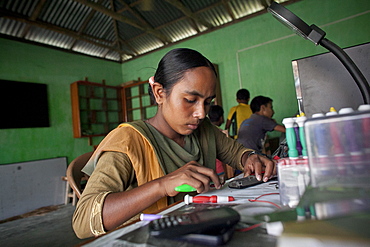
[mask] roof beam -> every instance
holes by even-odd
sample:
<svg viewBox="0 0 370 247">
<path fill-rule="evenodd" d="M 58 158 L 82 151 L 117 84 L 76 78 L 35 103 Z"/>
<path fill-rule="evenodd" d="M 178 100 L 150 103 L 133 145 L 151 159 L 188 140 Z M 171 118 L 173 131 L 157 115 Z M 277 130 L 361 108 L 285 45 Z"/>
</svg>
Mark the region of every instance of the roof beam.
<svg viewBox="0 0 370 247">
<path fill-rule="evenodd" d="M 137 55 L 139 54 L 136 50 L 127 43 L 120 38 L 118 29 L 117 20 L 113 19 L 112 20 L 116 37 L 116 44 L 118 47 L 118 49 L 122 50 L 121 44 L 124 44 L 126 46 Z M 111 8 L 115 11 L 114 7 L 114 3 L 113 0 L 110 0 L 110 2 Z M 120 57 L 120 61 L 122 62 L 122 57 Z"/>
<path fill-rule="evenodd" d="M 122 9 L 117 11 L 119 13 L 123 10 L 127 10 L 131 13 L 145 25 L 149 26 L 149 27 L 154 29 L 141 15 L 128 4 L 122 0 L 117 0 L 124 6 Z M 140 54 L 127 42 L 126 42 L 119 37 L 118 28 L 117 26 L 117 35 L 119 42 L 125 45 L 126 46 L 135 53 L 138 54 Z M 113 5 L 112 8 L 113 10 Z"/>
<path fill-rule="evenodd" d="M 47 0 L 40 0 L 35 8 L 35 9 L 32 14 L 30 18 L 30 20 L 35 21 L 38 17 L 41 12 L 42 9 L 46 1 Z M 22 38 L 24 38 L 27 34 L 32 26 L 29 23 L 24 29 L 21 35 Z"/>
<path fill-rule="evenodd" d="M 122 0 L 118 0 L 124 7 L 124 8 L 116 12 L 122 12 L 122 10 L 127 10 L 131 13 L 139 20 L 145 25 L 150 26 L 152 28 L 154 27 L 152 26 L 144 19 L 140 13 L 137 12 L 139 11 L 134 10 L 130 5 L 126 3 Z"/>
<path fill-rule="evenodd" d="M 73 38 L 79 40 L 107 49 L 113 50 L 122 55 L 122 54 L 126 54 L 132 56 L 134 55 L 126 52 L 124 52 L 108 45 L 106 45 L 93 41 L 93 39 L 97 39 L 96 38 L 77 33 L 73 31 L 50 24 L 38 21 L 34 21 L 29 19 L 28 17 L 20 16 L 14 13 L 10 13 L 1 9 L 0 10 L 0 16 L 10 19 L 22 22 L 42 28 L 50 30 Z M 110 43 L 108 41 L 104 41 L 102 42 L 106 42 Z"/>
<path fill-rule="evenodd" d="M 232 11 L 230 7 L 230 0 L 221 0 L 222 4 L 232 19 L 232 21 L 236 20 L 236 17 Z"/>
<path fill-rule="evenodd" d="M 93 17 L 96 11 L 95 10 L 91 10 L 91 11 L 87 17 L 85 19 L 82 24 L 77 33 L 80 34 L 83 32 L 90 21 Z M 76 39 L 75 39 L 70 48 L 72 50 L 73 48 L 76 44 L 78 40 Z M 97 1 L 100 3 L 102 0 Z"/>
<path fill-rule="evenodd" d="M 117 12 L 107 9 L 96 3 L 86 0 L 74 0 L 89 7 L 106 15 L 109 16 L 118 21 L 126 23 L 137 28 L 153 35 L 156 37 L 165 44 L 167 43 L 171 43 L 166 36 L 151 27 L 142 25 L 135 21 L 117 13 Z"/>
<path fill-rule="evenodd" d="M 92 9 L 88 16 L 85 19 L 78 31 L 79 34 L 81 34 L 85 29 L 93 17 L 96 12 L 96 10 Z M 101 3 L 102 1 L 103 0 L 99 0 L 98 3 Z"/>
<path fill-rule="evenodd" d="M 209 29 L 212 29 L 213 27 L 211 24 L 196 15 L 180 1 L 176 0 L 164 0 L 169 3 L 178 9 L 184 14 L 188 17 L 206 27 Z"/>
<path fill-rule="evenodd" d="M 119 41 L 120 37 L 119 36 L 117 24 L 117 21 L 114 19 L 112 19 L 112 23 L 113 25 L 116 38 L 116 42 L 115 42 L 118 47 L 118 49 L 122 50 L 121 49 L 121 45 Z M 113 0 L 110 0 L 110 5 L 113 11 L 115 11 Z"/>
</svg>

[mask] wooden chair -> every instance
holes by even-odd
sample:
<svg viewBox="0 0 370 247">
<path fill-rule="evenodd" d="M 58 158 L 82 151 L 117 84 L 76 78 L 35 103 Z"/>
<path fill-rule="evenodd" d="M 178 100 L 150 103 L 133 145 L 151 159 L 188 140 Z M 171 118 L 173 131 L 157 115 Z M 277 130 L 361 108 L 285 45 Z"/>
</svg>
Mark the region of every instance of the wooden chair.
<svg viewBox="0 0 370 247">
<path fill-rule="evenodd" d="M 81 185 L 81 181 L 87 180 L 88 176 L 80 170 L 82 170 L 82 169 L 86 164 L 90 158 L 92 156 L 93 152 L 89 152 L 79 156 L 72 161 L 67 168 L 66 177 L 67 177 L 67 181 L 69 185 L 72 189 L 74 194 L 73 197 L 77 196 L 77 198 L 80 198 L 82 193 Z"/>
</svg>

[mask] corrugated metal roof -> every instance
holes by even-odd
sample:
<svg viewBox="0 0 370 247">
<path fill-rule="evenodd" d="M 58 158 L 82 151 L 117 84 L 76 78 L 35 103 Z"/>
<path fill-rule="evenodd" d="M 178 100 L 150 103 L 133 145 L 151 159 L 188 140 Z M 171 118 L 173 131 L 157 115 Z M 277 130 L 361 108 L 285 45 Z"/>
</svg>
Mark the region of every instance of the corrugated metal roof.
<svg viewBox="0 0 370 247">
<path fill-rule="evenodd" d="M 114 61 L 123 62 L 190 37 L 221 28 L 227 24 L 232 24 L 264 9 L 270 4 L 271 0 L 124 0 L 1 0 L 0 5 L 0 36 L 7 38 L 16 38 L 17 40 L 56 47 L 79 53 Z M 298 0 L 277 0 L 277 2 L 293 2 Z"/>
</svg>

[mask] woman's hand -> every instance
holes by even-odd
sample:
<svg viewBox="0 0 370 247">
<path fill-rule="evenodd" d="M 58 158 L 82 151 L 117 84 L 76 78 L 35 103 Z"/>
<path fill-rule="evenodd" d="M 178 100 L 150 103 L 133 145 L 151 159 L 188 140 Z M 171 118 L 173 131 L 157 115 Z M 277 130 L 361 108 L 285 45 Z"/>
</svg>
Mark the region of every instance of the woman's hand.
<svg viewBox="0 0 370 247">
<path fill-rule="evenodd" d="M 182 167 L 171 173 L 165 176 L 158 179 L 158 181 L 165 190 L 165 196 L 175 196 L 180 192 L 175 191 L 175 187 L 185 184 L 187 184 L 195 188 L 199 194 L 208 191 L 210 188 L 210 182 L 212 181 L 217 189 L 222 188 L 220 183 L 219 178 L 214 170 L 200 165 L 196 161 L 191 161 Z"/>
<path fill-rule="evenodd" d="M 265 156 L 256 154 L 249 155 L 249 152 L 248 152 L 244 154 L 242 158 L 242 162 L 244 166 L 244 177 L 246 177 L 252 174 L 253 173 L 255 173 L 257 180 L 261 181 L 262 177 L 262 171 L 264 171 L 263 180 L 264 182 L 268 181 L 271 177 L 277 174 L 276 161 L 272 160 Z"/>
</svg>

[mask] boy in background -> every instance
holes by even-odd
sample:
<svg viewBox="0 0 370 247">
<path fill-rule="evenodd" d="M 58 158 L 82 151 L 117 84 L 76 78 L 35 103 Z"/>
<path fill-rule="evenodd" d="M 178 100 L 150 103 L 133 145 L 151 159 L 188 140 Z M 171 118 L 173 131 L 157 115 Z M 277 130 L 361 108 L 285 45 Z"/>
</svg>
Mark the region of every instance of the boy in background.
<svg viewBox="0 0 370 247">
<path fill-rule="evenodd" d="M 267 132 L 276 130 L 277 131 L 285 133 L 285 127 L 276 123 L 276 122 L 272 117 L 274 113 L 272 102 L 273 100 L 270 98 L 262 96 L 256 96 L 251 102 L 251 109 L 253 113 L 249 118 L 243 121 L 240 127 L 238 134 L 238 140 L 244 147 L 253 149 L 262 153 L 265 142 Z"/>
<path fill-rule="evenodd" d="M 237 135 L 241 124 L 244 120 L 250 117 L 252 113 L 250 106 L 248 104 L 250 98 L 250 94 L 248 90 L 246 89 L 239 89 L 236 95 L 236 99 L 239 104 L 238 105 L 231 108 L 228 114 L 227 121 L 226 120 L 225 130 L 227 130 L 229 134 L 232 138 L 237 139 Z M 230 129 L 231 126 L 231 131 Z"/>
</svg>

